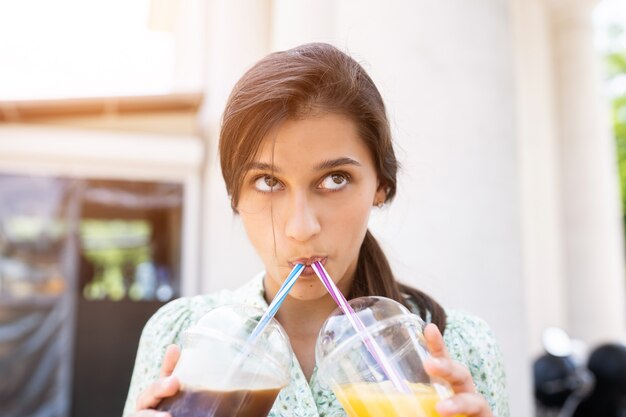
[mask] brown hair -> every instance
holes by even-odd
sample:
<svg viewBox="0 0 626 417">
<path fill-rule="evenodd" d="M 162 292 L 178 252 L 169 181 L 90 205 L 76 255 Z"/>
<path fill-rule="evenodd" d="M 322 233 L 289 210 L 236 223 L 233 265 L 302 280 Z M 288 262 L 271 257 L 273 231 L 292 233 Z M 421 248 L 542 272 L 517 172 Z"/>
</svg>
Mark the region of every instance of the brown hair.
<svg viewBox="0 0 626 417">
<path fill-rule="evenodd" d="M 234 87 L 224 110 L 219 146 L 221 168 L 233 210 L 237 211 L 238 201 L 246 166 L 252 161 L 264 138 L 284 120 L 303 118 L 310 115 L 328 112 L 344 114 L 354 121 L 362 138 L 373 156 L 380 184 L 386 191 L 386 201 L 392 200 L 396 192 L 396 177 L 398 165 L 393 148 L 390 129 L 382 97 L 371 79 L 359 63 L 333 46 L 321 43 L 312 43 L 268 55 L 247 71 Z M 369 295 L 385 296 L 407 305 L 416 303 L 423 319 L 430 315 L 431 320 L 444 332 L 446 321 L 446 314 L 442 307 L 425 293 L 396 281 L 384 253 L 371 233 L 367 231 L 360 250 L 356 271 L 350 298 Z"/>
</svg>

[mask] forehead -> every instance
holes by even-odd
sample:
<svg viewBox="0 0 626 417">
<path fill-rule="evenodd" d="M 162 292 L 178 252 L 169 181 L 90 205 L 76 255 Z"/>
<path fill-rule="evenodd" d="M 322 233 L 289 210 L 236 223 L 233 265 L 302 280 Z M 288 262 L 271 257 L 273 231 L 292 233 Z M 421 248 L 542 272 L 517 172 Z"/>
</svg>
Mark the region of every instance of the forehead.
<svg viewBox="0 0 626 417">
<path fill-rule="evenodd" d="M 347 157 L 355 159 L 362 163 L 373 164 L 369 149 L 359 135 L 356 123 L 345 115 L 328 113 L 317 116 L 313 116 L 300 119 L 288 119 L 281 124 L 263 140 L 255 161 L 269 163 L 273 162 L 276 167 L 295 165 L 315 165 L 316 161 Z"/>
</svg>

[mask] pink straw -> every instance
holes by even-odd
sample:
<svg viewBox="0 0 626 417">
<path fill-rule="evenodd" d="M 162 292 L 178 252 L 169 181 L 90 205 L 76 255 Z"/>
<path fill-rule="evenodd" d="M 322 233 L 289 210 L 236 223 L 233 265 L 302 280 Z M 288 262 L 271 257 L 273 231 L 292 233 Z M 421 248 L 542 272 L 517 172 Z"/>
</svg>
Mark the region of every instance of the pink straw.
<svg viewBox="0 0 626 417">
<path fill-rule="evenodd" d="M 341 292 L 336 286 L 320 262 L 316 261 L 311 266 L 333 299 L 349 320 L 353 327 L 361 337 L 368 350 L 380 367 L 385 375 L 394 385 L 398 390 L 409 395 L 411 391 L 407 384 L 400 376 L 394 366 L 390 363 L 379 345 L 370 337 L 365 326 L 356 313 L 349 304 Z"/>
</svg>

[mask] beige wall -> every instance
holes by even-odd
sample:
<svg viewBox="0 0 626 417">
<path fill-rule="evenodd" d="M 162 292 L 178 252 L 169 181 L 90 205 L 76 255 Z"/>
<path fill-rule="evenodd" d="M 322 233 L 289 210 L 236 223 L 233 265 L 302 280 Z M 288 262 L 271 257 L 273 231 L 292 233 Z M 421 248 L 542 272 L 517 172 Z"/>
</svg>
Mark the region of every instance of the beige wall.
<svg viewBox="0 0 626 417">
<path fill-rule="evenodd" d="M 147 113 L 120 115 L 107 115 L 71 116 L 39 118 L 27 121 L 29 125 L 42 125 L 62 127 L 74 127 L 87 129 L 113 131 L 128 132 L 136 132 L 153 133 L 167 135 L 199 135 L 198 117 L 196 112 L 164 112 L 152 113 L 148 112 Z"/>
</svg>

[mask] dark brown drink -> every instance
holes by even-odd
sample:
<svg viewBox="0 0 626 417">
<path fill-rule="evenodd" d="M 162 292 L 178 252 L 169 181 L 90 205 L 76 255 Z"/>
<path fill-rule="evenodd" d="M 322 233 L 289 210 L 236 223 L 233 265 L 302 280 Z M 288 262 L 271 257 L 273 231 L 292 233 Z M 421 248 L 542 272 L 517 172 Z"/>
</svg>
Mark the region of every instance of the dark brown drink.
<svg viewBox="0 0 626 417">
<path fill-rule="evenodd" d="M 213 391 L 200 389 L 196 390 L 185 389 L 178 392 L 175 396 L 164 399 L 157 408 L 162 411 L 167 411 L 174 417 L 267 417 L 281 388 L 273 388 L 275 389 L 253 390 L 219 391 Z"/>
</svg>

